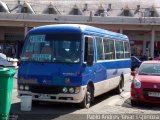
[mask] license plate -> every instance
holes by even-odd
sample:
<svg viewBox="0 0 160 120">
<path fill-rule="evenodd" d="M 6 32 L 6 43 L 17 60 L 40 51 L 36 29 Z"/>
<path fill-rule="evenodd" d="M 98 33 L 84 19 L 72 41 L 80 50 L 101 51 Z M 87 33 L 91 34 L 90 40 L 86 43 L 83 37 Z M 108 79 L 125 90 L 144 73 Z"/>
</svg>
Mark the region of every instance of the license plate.
<svg viewBox="0 0 160 120">
<path fill-rule="evenodd" d="M 160 97 L 160 93 L 158 92 L 148 92 L 148 96 L 153 97 Z"/>
<path fill-rule="evenodd" d="M 40 93 L 39 98 L 44 99 L 48 99 L 49 98 L 48 94 L 41 94 Z"/>
</svg>

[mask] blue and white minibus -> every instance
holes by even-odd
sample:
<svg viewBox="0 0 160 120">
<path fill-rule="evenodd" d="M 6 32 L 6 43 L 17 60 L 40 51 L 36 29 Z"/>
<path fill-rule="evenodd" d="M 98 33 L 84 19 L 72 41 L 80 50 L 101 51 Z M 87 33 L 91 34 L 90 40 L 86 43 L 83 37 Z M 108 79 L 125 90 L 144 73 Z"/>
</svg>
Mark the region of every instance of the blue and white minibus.
<svg viewBox="0 0 160 120">
<path fill-rule="evenodd" d="M 23 48 L 18 71 L 18 96 L 31 95 L 33 101 L 47 101 L 58 102 L 75 103 L 79 103 L 82 107 L 89 108 L 91 103 L 95 97 L 109 91 L 114 89 L 115 93 L 120 93 L 124 85 L 125 81 L 129 80 L 130 76 L 130 69 L 131 65 L 130 54 L 130 47 L 128 37 L 125 35 L 90 26 L 86 25 L 76 24 L 59 24 L 55 25 L 40 26 L 29 31 L 25 39 L 25 43 Z"/>
</svg>

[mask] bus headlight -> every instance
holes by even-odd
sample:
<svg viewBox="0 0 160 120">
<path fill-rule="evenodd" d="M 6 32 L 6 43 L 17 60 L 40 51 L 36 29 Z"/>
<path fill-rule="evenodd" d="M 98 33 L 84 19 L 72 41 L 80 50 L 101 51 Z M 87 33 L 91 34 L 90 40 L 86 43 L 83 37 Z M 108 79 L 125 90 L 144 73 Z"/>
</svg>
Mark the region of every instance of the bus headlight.
<svg viewBox="0 0 160 120">
<path fill-rule="evenodd" d="M 29 90 L 29 86 L 27 85 L 25 85 L 24 90 Z"/>
<path fill-rule="evenodd" d="M 75 87 L 75 93 L 79 93 L 80 91 L 80 87 Z"/>
<path fill-rule="evenodd" d="M 63 87 L 62 90 L 63 93 L 67 93 L 76 94 L 80 92 L 80 87 Z"/>
<path fill-rule="evenodd" d="M 74 93 L 74 88 L 72 86 L 70 89 L 69 87 L 69 92 L 72 93 Z"/>
<path fill-rule="evenodd" d="M 141 81 L 139 80 L 135 80 L 133 81 L 134 83 L 134 88 L 141 88 Z"/>
<path fill-rule="evenodd" d="M 62 89 L 63 93 L 67 93 L 68 91 L 69 90 L 65 87 Z"/>
<path fill-rule="evenodd" d="M 23 84 L 22 86 L 21 84 L 19 87 L 20 90 L 23 90 L 24 88 Z"/>
</svg>

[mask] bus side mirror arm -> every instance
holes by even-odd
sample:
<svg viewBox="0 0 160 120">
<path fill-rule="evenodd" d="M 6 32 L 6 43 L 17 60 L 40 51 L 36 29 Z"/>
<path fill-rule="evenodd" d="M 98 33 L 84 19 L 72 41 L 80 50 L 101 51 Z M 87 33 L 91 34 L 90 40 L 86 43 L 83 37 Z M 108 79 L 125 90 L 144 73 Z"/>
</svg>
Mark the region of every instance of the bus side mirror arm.
<svg viewBox="0 0 160 120">
<path fill-rule="evenodd" d="M 92 66 L 93 64 L 93 55 L 88 55 L 87 60 L 87 64 L 88 66 Z"/>
</svg>

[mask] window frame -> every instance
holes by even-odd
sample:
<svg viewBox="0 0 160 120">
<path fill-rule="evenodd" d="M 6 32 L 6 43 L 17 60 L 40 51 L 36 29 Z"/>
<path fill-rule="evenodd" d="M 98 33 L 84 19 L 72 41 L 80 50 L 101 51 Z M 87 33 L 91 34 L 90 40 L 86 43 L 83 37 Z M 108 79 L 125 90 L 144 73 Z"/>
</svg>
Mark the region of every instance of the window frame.
<svg viewBox="0 0 160 120">
<path fill-rule="evenodd" d="M 124 59 L 126 59 L 131 57 L 130 45 L 129 41 L 125 41 L 123 42 L 124 54 Z M 127 43 L 128 50 L 126 51 L 125 43 Z M 129 54 L 129 57 L 126 57 L 126 54 Z"/>
<path fill-rule="evenodd" d="M 104 51 L 105 60 L 114 60 L 116 58 L 115 55 L 115 40 L 109 37 L 104 37 L 103 40 L 104 49 L 105 49 L 105 44 L 104 43 L 105 39 L 107 41 L 112 41 L 113 42 L 113 46 L 110 47 L 113 47 L 114 50 L 112 52 L 106 53 L 105 50 Z M 111 59 L 106 59 L 106 55 L 109 55 L 110 53 Z M 112 56 L 113 56 L 113 57 L 112 58 Z"/>
<path fill-rule="evenodd" d="M 124 49 L 123 41 L 119 40 L 115 40 L 115 50 L 116 58 L 114 59 L 124 59 Z M 117 48 L 116 43 L 117 43 L 120 42 L 121 43 L 123 48 L 121 50 L 123 51 L 118 51 L 117 53 Z M 117 54 L 120 54 L 120 58 L 117 58 Z M 121 55 L 122 53 L 123 55 Z"/>
<path fill-rule="evenodd" d="M 85 50 L 86 52 L 85 45 L 85 38 L 88 37 L 86 38 L 91 38 L 93 42 L 93 54 L 89 54 L 88 52 L 88 55 L 93 55 L 94 59 L 95 57 L 94 56 L 95 52 L 94 48 L 95 50 L 94 41 L 94 37 L 93 36 L 85 35 L 84 35 L 83 39 L 84 37 L 84 49 L 83 58 L 83 62 L 86 63 L 87 61 L 85 59 L 85 52 L 86 54 Z"/>
<path fill-rule="evenodd" d="M 94 35 L 96 43 L 96 50 L 97 56 L 96 57 L 97 61 L 100 61 L 105 60 L 104 48 L 103 37 L 95 36 Z M 101 42 L 102 52 L 101 56 L 102 54 L 102 59 L 98 59 L 98 52 L 97 39 L 96 38 L 101 38 Z M 98 39 L 98 41 L 99 41 L 99 40 Z"/>
</svg>

